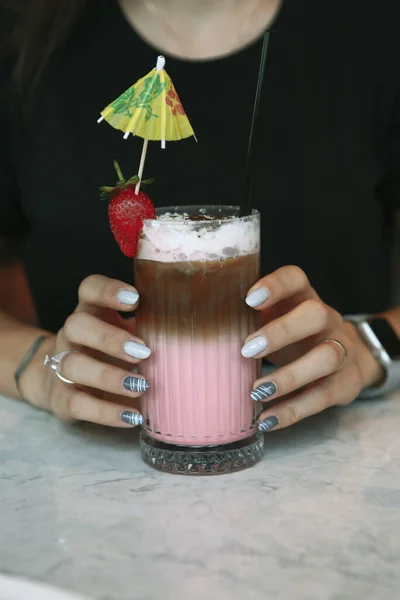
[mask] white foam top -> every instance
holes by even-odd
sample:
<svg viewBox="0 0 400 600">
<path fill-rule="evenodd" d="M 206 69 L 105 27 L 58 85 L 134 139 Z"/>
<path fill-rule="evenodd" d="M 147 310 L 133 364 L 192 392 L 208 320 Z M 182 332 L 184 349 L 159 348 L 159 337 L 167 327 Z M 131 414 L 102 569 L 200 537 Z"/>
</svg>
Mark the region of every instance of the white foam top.
<svg viewBox="0 0 400 600">
<path fill-rule="evenodd" d="M 144 221 L 143 231 L 139 242 L 137 258 L 162 262 L 205 261 L 236 257 L 259 252 L 259 219 L 255 217 L 236 218 L 214 221 L 216 220 L 190 221 L 187 214 L 166 213 L 153 220 Z"/>
</svg>

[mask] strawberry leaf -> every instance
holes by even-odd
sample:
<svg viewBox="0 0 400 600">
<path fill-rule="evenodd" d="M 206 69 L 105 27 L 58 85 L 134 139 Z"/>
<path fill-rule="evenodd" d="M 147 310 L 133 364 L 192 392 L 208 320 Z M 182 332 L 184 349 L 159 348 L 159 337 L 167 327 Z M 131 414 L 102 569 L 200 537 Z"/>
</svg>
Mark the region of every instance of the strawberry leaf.
<svg viewBox="0 0 400 600">
<path fill-rule="evenodd" d="M 118 176 L 117 185 L 120 185 L 125 183 L 125 179 L 123 175 L 119 164 L 117 160 L 114 160 L 113 163 L 117 176 Z"/>
<path fill-rule="evenodd" d="M 114 167 L 118 177 L 118 180 L 115 186 L 103 186 L 99 188 L 101 200 L 110 200 L 125 190 L 131 189 L 139 183 L 140 179 L 139 175 L 135 175 L 129 179 L 125 179 L 122 173 L 121 169 L 117 160 L 113 160 Z M 147 179 L 141 182 L 144 185 L 148 185 L 154 182 L 154 179 L 150 178 L 152 179 Z"/>
<path fill-rule="evenodd" d="M 139 179 L 140 178 L 136 175 L 132 177 L 125 183 L 130 184 L 138 183 Z"/>
</svg>

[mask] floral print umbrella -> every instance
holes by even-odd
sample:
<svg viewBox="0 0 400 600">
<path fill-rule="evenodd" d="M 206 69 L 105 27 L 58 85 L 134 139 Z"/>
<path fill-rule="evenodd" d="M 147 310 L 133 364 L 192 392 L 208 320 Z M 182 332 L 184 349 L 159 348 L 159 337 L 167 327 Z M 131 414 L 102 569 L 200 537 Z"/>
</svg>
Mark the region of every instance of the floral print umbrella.
<svg viewBox="0 0 400 600">
<path fill-rule="evenodd" d="M 139 80 L 111 104 L 101 112 L 101 117 L 98 122 L 106 121 L 113 127 L 124 132 L 124 138 L 127 139 L 130 134 L 143 138 L 144 142 L 138 175 L 139 179 L 137 186 L 137 193 L 139 190 L 149 141 L 160 141 L 163 149 L 167 141 L 175 141 L 190 137 L 195 135 L 173 84 L 165 69 L 165 58 L 159 55 L 156 67 L 144 77 Z"/>
</svg>

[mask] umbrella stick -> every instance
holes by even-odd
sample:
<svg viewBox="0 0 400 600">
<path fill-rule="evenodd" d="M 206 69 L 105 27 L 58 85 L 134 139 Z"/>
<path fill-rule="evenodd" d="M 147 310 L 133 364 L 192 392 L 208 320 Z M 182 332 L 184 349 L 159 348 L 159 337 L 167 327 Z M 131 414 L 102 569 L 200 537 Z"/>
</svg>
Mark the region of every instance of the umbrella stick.
<svg viewBox="0 0 400 600">
<path fill-rule="evenodd" d="M 144 141 L 140 162 L 138 174 L 139 179 L 135 189 L 135 193 L 138 194 L 140 190 L 141 182 L 143 174 L 146 157 L 148 146 L 148 141 L 146 138 Z"/>
</svg>

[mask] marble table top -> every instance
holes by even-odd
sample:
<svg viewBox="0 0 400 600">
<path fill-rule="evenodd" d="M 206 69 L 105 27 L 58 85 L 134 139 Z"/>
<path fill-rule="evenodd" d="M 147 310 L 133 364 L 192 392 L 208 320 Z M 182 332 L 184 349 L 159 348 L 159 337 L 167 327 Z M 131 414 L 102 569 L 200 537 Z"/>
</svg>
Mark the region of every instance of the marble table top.
<svg viewBox="0 0 400 600">
<path fill-rule="evenodd" d="M 88 425 L 66 425 L 47 414 L 17 401 L 0 398 L 0 573 L 30 578 L 83 594 L 94 600 L 343 600 L 394 600 L 400 597 L 400 393 L 389 398 L 356 402 L 346 408 L 336 408 L 284 431 L 266 434 L 265 460 L 248 471 L 208 478 L 194 478 L 158 473 L 140 462 L 137 431 L 114 430 Z"/>
</svg>

